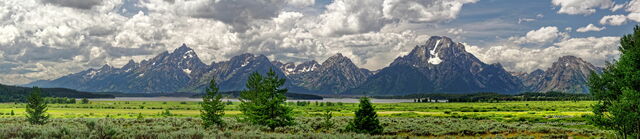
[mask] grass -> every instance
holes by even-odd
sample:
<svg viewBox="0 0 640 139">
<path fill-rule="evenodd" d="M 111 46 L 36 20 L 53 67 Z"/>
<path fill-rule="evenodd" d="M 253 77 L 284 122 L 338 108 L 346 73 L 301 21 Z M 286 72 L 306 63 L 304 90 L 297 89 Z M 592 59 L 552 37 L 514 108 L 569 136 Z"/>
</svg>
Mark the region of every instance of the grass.
<svg viewBox="0 0 640 139">
<path fill-rule="evenodd" d="M 580 101 L 576 102 L 568 101 L 526 101 L 524 102 L 480 103 L 378 103 L 374 105 L 381 116 L 426 116 L 443 117 L 472 116 L 481 117 L 486 116 L 491 119 L 498 120 L 507 120 L 516 117 L 539 117 L 549 119 L 558 119 L 574 117 L 579 117 L 583 115 L 590 114 L 590 106 L 595 102 L 589 101 Z M 134 118 L 128 115 L 136 115 L 141 112 L 144 116 L 153 117 L 167 108 L 178 117 L 196 117 L 199 113 L 200 106 L 198 102 L 187 102 L 171 101 L 167 102 L 157 101 L 91 101 L 90 104 L 49 104 L 49 112 L 53 117 L 64 118 L 99 118 L 107 116 L 116 116 L 113 118 Z M 352 116 L 357 107 L 357 103 L 344 103 L 340 105 L 335 104 L 332 106 L 319 106 L 313 103 L 307 106 L 297 106 L 294 102 L 287 105 L 293 106 L 295 113 L 301 116 L 314 116 L 322 113 L 326 111 L 333 111 L 335 116 Z M 0 103 L 0 113 L 6 113 L 0 116 L 6 118 L 8 113 L 12 110 L 16 113 L 16 116 L 23 116 L 25 104 L 5 103 Z M 226 107 L 226 114 L 229 116 L 240 114 L 238 107 L 239 102 L 234 102 Z M 416 113 L 411 115 L 397 115 L 400 113 Z"/>
<path fill-rule="evenodd" d="M 582 129 L 533 124 L 525 122 L 514 122 L 508 123 L 485 120 L 428 117 L 420 118 L 390 117 L 381 117 L 380 121 L 385 128 L 382 135 L 373 136 L 348 132 L 343 129 L 352 117 L 335 117 L 332 121 L 337 123 L 331 127 L 321 127 L 321 117 L 296 117 L 296 125 L 278 128 L 271 130 L 266 127 L 251 125 L 239 122 L 233 117 L 224 118 L 227 126 L 217 129 L 203 129 L 199 118 L 171 118 L 120 119 L 116 118 L 63 118 L 53 119 L 45 125 L 35 125 L 25 124 L 24 118 L 10 118 L 0 119 L 0 138 L 393 138 L 416 137 L 441 137 L 445 138 L 452 137 L 459 138 L 463 137 L 474 138 L 478 136 L 496 138 L 566 138 L 570 137 L 577 138 L 606 137 L 611 136 L 608 132 L 592 129 Z"/>
<path fill-rule="evenodd" d="M 606 131 L 600 130 L 588 124 L 584 116 L 591 114 L 591 106 L 594 101 L 524 101 L 518 102 L 484 103 L 378 103 L 374 104 L 384 124 L 386 137 L 391 136 L 399 136 L 444 137 L 448 136 L 461 137 L 467 136 L 500 137 L 568 137 L 605 137 L 611 134 Z M 119 135 L 136 135 L 144 133 L 129 133 L 124 129 L 135 128 L 124 124 L 135 123 L 139 113 L 147 120 L 164 122 L 168 119 L 175 119 L 180 120 L 180 124 L 199 125 L 199 102 L 161 101 L 92 101 L 88 104 L 49 104 L 49 113 L 53 118 L 53 123 L 65 126 L 73 126 L 91 119 L 102 121 L 118 130 Z M 172 129 L 165 133 L 179 136 L 186 135 L 190 136 L 231 137 L 241 138 L 254 136 L 263 137 L 305 138 L 305 136 L 332 136 L 328 138 L 368 138 L 373 136 L 361 135 L 345 132 L 337 128 L 326 131 L 319 131 L 312 126 L 326 110 L 332 111 L 338 125 L 346 125 L 348 119 L 353 116 L 353 111 L 357 110 L 357 103 L 349 103 L 317 104 L 313 102 L 305 106 L 298 106 L 295 102 L 286 104 L 293 108 L 299 124 L 277 132 L 263 131 L 262 127 L 248 127 L 249 125 L 239 123 L 235 121 L 241 114 L 238 108 L 238 102 L 234 102 L 225 108 L 226 120 L 234 123 L 226 130 L 211 132 L 206 132 L 198 126 L 181 129 Z M 20 120 L 14 120 L 25 118 L 24 111 L 25 104 L 7 103 L 0 103 L 0 123 L 8 126 L 0 127 L 0 130 L 20 129 L 20 131 L 6 131 L 10 133 L 19 132 L 32 132 L 27 130 L 38 130 L 28 134 L 44 135 L 43 131 L 39 131 L 41 127 L 31 126 Z M 95 132 L 82 130 L 77 133 L 83 137 L 88 137 Z M 170 110 L 171 116 L 160 114 L 166 109 Z M 235 136 L 236 132 L 249 134 L 252 136 Z M 153 124 L 148 127 L 134 127 L 138 128 L 171 128 L 169 127 L 153 127 Z M 5 134 L 4 137 L 25 137 Z M 303 134 L 307 130 L 314 130 L 308 134 Z M 12 109 L 16 115 L 9 115 Z M 294 136 L 287 133 L 301 133 Z M 63 132 L 61 131 L 46 131 L 51 132 Z M 327 132 L 336 134 L 323 134 Z M 226 136 L 230 133 L 234 136 Z"/>
</svg>

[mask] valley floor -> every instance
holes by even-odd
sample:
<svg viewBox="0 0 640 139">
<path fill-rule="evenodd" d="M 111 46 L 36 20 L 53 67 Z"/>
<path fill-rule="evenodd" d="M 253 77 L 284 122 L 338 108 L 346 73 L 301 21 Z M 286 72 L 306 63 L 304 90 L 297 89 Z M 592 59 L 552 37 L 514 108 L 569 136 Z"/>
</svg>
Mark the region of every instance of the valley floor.
<svg viewBox="0 0 640 139">
<path fill-rule="evenodd" d="M 131 137 L 140 138 L 174 137 L 179 138 L 213 138 L 218 137 L 241 138 L 271 137 L 280 138 L 369 138 L 373 136 L 345 132 L 344 128 L 353 115 L 358 103 L 301 103 L 291 102 L 287 104 L 293 107 L 298 125 L 280 128 L 272 131 L 264 127 L 255 126 L 237 121 L 242 114 L 238 109 L 238 102 L 231 102 L 226 108 L 225 121 L 230 124 L 221 129 L 205 130 L 200 125 L 198 102 L 172 101 L 92 101 L 88 104 L 49 104 L 49 113 L 52 117 L 51 123 L 41 126 L 29 125 L 25 120 L 24 110 L 25 104 L 5 103 L 0 104 L 0 138 L 64 137 L 64 136 L 85 138 L 86 137 L 99 138 L 106 137 L 127 138 Z M 612 137 L 613 133 L 598 129 L 588 124 L 585 115 L 591 114 L 590 107 L 594 102 L 590 101 L 523 101 L 519 102 L 481 103 L 374 103 L 384 128 L 384 135 L 376 136 L 384 138 L 407 137 L 458 137 L 523 138 L 572 137 L 577 138 Z M 326 111 L 332 111 L 335 125 L 329 128 L 320 126 L 321 116 Z M 168 109 L 170 114 L 164 112 Z"/>
</svg>

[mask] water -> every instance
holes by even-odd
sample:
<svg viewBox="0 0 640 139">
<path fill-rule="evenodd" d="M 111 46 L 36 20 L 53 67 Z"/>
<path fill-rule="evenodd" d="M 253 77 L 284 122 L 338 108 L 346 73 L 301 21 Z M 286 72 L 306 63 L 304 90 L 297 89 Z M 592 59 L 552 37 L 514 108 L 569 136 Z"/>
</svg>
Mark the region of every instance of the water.
<svg viewBox="0 0 640 139">
<path fill-rule="evenodd" d="M 117 98 L 109 99 L 102 98 L 96 99 L 90 99 L 88 100 L 95 101 L 202 101 L 202 99 L 200 98 L 178 97 L 115 97 Z M 353 103 L 358 103 L 359 101 L 358 99 L 354 98 L 325 98 L 322 100 L 287 100 L 287 102 L 307 101 L 312 102 L 332 102 Z M 372 97 L 371 101 L 374 103 L 394 103 L 409 102 L 413 102 L 413 100 L 411 99 L 373 99 Z M 235 102 L 236 102 L 240 101 L 237 99 L 223 99 L 223 101 L 227 101 L 227 100 Z"/>
</svg>

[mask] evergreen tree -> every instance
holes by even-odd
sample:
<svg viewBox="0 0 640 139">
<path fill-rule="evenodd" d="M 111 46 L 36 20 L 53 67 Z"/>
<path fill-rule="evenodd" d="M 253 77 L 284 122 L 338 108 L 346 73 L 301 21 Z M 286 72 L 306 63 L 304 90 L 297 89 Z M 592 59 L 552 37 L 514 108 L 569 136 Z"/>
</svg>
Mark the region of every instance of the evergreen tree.
<svg viewBox="0 0 640 139">
<path fill-rule="evenodd" d="M 242 91 L 240 95 L 240 109 L 243 113 L 245 117 L 244 120 L 250 123 L 254 124 L 267 126 L 273 130 L 277 127 L 287 126 L 294 124 L 291 108 L 285 105 L 286 99 L 285 93 L 289 90 L 279 88 L 285 83 L 285 79 L 278 77 L 271 68 L 265 77 L 256 72 L 255 72 L 249 76 L 246 86 L 248 90 Z"/>
<path fill-rule="evenodd" d="M 383 133 L 383 128 L 380 124 L 379 120 L 377 118 L 377 114 L 368 97 L 361 97 L 360 100 L 359 108 L 355 113 L 355 118 L 347 125 L 346 129 L 357 133 L 379 134 Z"/>
<path fill-rule="evenodd" d="M 26 106 L 27 120 L 32 124 L 38 124 L 40 125 L 45 124 L 49 117 L 50 116 L 46 113 L 47 109 L 47 105 L 43 98 L 41 96 L 41 89 L 37 87 L 33 87 L 32 91 L 28 98 L 27 99 L 28 102 Z"/>
<path fill-rule="evenodd" d="M 203 121 L 203 127 L 208 128 L 214 125 L 216 125 L 220 126 L 224 125 L 222 118 L 224 114 L 224 109 L 225 105 L 222 101 L 222 97 L 220 93 L 219 94 L 219 89 L 214 79 L 213 78 L 210 82 L 209 86 L 206 90 L 206 94 L 202 97 L 203 101 L 201 104 L 202 109 L 200 111 L 201 115 L 200 115 Z"/>
<path fill-rule="evenodd" d="M 636 26 L 632 34 L 623 36 L 620 41 L 619 51 L 622 53 L 618 61 L 612 64 L 607 64 L 607 66 L 602 74 L 596 74 L 592 73 L 588 83 L 591 93 L 598 102 L 593 107 L 594 116 L 590 117 L 592 123 L 604 128 L 617 131 L 623 138 L 640 138 L 640 26 Z"/>
</svg>

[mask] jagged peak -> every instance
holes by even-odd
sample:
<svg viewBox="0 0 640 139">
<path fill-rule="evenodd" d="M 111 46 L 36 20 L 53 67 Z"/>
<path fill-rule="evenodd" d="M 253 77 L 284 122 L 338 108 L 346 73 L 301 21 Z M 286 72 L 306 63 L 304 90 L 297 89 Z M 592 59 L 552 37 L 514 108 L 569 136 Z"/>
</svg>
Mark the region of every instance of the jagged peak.
<svg viewBox="0 0 640 139">
<path fill-rule="evenodd" d="M 113 68 L 113 67 L 107 64 L 105 64 L 98 70 L 109 70 Z"/>
<path fill-rule="evenodd" d="M 558 61 L 554 62 L 553 66 L 565 66 L 565 67 L 573 63 L 581 65 L 589 65 L 591 64 L 587 62 L 581 58 L 575 56 L 569 55 L 565 56 L 563 56 L 559 58 L 558 57 Z"/>
<path fill-rule="evenodd" d="M 255 57 L 255 55 L 251 53 L 243 53 L 239 55 L 237 55 L 232 57 L 231 59 L 245 59 L 253 57 Z"/>
<path fill-rule="evenodd" d="M 135 61 L 132 59 L 130 59 L 127 64 L 135 64 Z"/>
<path fill-rule="evenodd" d="M 453 42 L 451 38 L 444 36 L 431 36 L 427 41 L 426 43 L 428 44 L 429 42 L 442 41 L 449 42 Z"/>
<path fill-rule="evenodd" d="M 186 46 L 186 44 L 182 44 L 181 46 L 177 48 L 173 51 L 172 55 L 176 56 L 181 57 L 184 59 L 192 58 L 196 58 L 197 56 L 197 55 L 193 49 L 189 47 Z"/>
<path fill-rule="evenodd" d="M 182 45 L 174 50 L 174 53 L 179 52 L 185 52 L 192 51 L 193 49 L 189 47 L 185 44 L 183 43 Z"/>
<path fill-rule="evenodd" d="M 134 67 L 138 64 L 133 60 L 132 59 L 128 61 L 128 63 L 121 67 L 123 68 L 120 69 L 129 69 Z"/>
<path fill-rule="evenodd" d="M 128 63 L 124 65 L 129 65 L 138 64 L 132 59 L 131 59 L 127 62 Z"/>
<path fill-rule="evenodd" d="M 560 57 L 558 61 L 576 61 L 580 60 L 578 61 L 584 61 L 580 58 L 572 55 L 568 55 Z"/>
<path fill-rule="evenodd" d="M 424 48 L 425 46 L 427 50 L 434 51 L 440 51 L 444 50 L 448 48 L 455 52 L 456 53 L 461 52 L 465 52 L 464 44 L 463 44 L 459 42 L 454 42 L 452 39 L 445 36 L 432 36 L 423 46 Z"/>
<path fill-rule="evenodd" d="M 252 61 L 264 61 L 262 62 L 256 62 L 259 63 L 269 63 L 273 65 L 273 64 L 266 56 L 261 54 L 259 55 L 257 55 L 249 53 L 245 53 L 238 55 L 231 58 L 229 61 L 233 63 L 239 63 L 243 67 L 251 63 L 257 63 Z"/>
<path fill-rule="evenodd" d="M 352 62 L 349 58 L 344 56 L 340 53 L 338 53 L 330 57 L 321 64 L 323 65 L 335 63 L 347 62 L 352 63 Z"/>
</svg>

